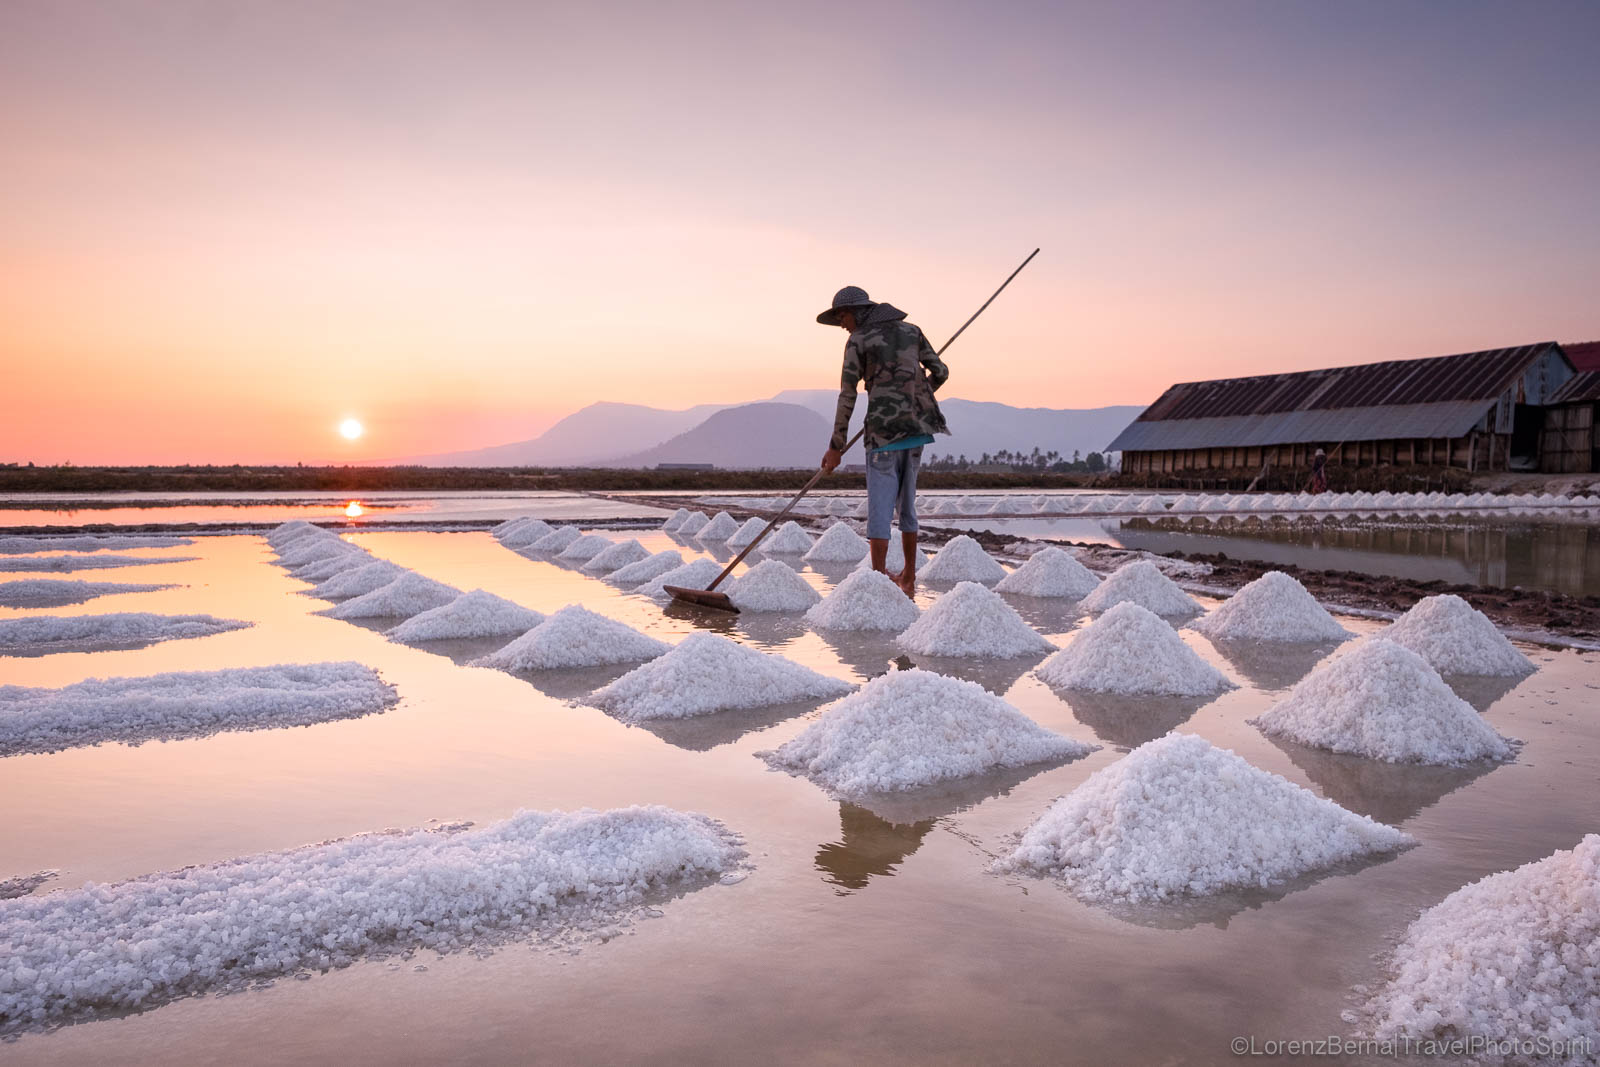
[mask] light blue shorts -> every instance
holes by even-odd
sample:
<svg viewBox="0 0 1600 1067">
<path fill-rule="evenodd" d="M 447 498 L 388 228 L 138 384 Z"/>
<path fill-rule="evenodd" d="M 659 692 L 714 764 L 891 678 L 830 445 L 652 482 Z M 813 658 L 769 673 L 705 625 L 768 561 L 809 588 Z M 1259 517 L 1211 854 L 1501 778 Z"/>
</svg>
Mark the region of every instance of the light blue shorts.
<svg viewBox="0 0 1600 1067">
<path fill-rule="evenodd" d="M 867 538 L 886 541 L 891 535 L 892 520 L 898 515 L 898 524 L 903 534 L 919 530 L 915 506 L 915 487 L 923 446 L 908 449 L 870 451 L 866 457 L 866 477 L 868 500 Z"/>
</svg>

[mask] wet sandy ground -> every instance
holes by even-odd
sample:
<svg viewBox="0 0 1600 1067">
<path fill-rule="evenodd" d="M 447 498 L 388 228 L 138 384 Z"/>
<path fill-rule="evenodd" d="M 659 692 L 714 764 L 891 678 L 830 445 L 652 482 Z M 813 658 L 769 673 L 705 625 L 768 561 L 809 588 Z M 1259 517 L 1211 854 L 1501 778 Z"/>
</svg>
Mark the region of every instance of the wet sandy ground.
<svg viewBox="0 0 1600 1067">
<path fill-rule="evenodd" d="M 1036 661 L 929 664 L 986 683 L 1045 726 L 1103 747 L 1086 759 L 870 806 L 840 804 L 808 781 L 769 770 L 754 754 L 794 737 L 814 711 L 808 706 L 727 715 L 675 729 L 630 727 L 567 700 L 623 670 L 522 677 L 457 665 L 474 647 L 402 647 L 369 628 L 320 617 L 258 537 L 210 537 L 182 550 L 200 561 L 117 571 L 116 581 L 187 583 L 187 588 L 107 598 L 52 613 L 206 612 L 256 621 L 251 630 L 124 651 L 0 660 L 0 683 L 58 686 L 90 677 L 351 658 L 378 668 L 403 697 L 395 710 L 359 720 L 128 748 L 116 745 L 0 760 L 0 878 L 60 867 L 49 888 L 113 880 L 429 819 L 495 821 L 520 808 L 606 807 L 650 802 L 709 813 L 746 835 L 757 869 L 744 883 L 691 893 L 612 941 L 570 955 L 511 945 L 488 957 L 418 955 L 426 971 L 372 962 L 259 991 L 191 1000 L 0 1044 L 6 1064 L 147 1063 L 702 1062 L 1225 1063 L 1233 1036 L 1266 1039 L 1344 1034 L 1351 987 L 1381 979 L 1380 956 L 1416 913 L 1472 879 L 1568 848 L 1600 825 L 1600 671 L 1592 654 L 1528 648 L 1540 671 L 1518 685 L 1460 684 L 1498 731 L 1527 741 L 1515 763 L 1457 771 L 1395 767 L 1273 743 L 1246 724 L 1321 657 L 1217 646 L 1186 630 L 1185 640 L 1242 686 L 1206 704 L 1062 697 L 1026 674 Z M 1268 893 L 1234 894 L 1174 908 L 1114 911 L 1081 903 L 1046 880 L 988 874 L 986 863 L 1055 799 L 1133 746 L 1179 726 L 1351 808 L 1400 825 L 1422 844 L 1389 860 L 1323 874 Z M 480 586 L 545 612 L 576 601 L 671 641 L 707 624 L 841 678 L 864 681 L 897 653 L 885 638 L 824 638 L 792 617 L 712 617 L 663 609 L 564 567 L 514 554 L 480 532 L 359 534 L 374 553 L 466 590 Z M 1079 624 L 1072 609 L 1012 599 L 1036 627 L 1063 639 Z M 821 590 L 843 576 L 804 571 Z M 649 533 L 651 549 L 683 546 Z"/>
</svg>

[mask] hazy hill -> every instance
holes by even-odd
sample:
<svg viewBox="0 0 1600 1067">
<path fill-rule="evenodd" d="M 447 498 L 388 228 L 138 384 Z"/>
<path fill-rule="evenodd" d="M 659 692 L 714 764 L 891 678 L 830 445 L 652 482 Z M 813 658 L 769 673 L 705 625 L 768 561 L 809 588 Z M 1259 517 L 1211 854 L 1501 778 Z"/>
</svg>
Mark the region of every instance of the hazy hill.
<svg viewBox="0 0 1600 1067">
<path fill-rule="evenodd" d="M 814 411 L 794 404 L 765 402 L 730 408 L 712 414 L 697 426 L 651 449 L 616 459 L 607 464 L 622 467 L 650 467 L 663 463 L 709 463 L 721 468 L 784 468 L 816 466 L 826 448 L 831 424 Z"/>
<path fill-rule="evenodd" d="M 703 405 L 677 412 L 630 404 L 596 403 L 575 412 L 533 440 L 476 450 L 415 458 L 403 462 L 432 466 L 649 466 L 663 462 L 710 463 L 725 467 L 810 467 L 818 461 L 831 427 L 838 392 L 826 390 L 784 390 L 769 400 L 740 405 Z M 1065 458 L 1102 449 L 1143 409 L 1137 405 L 1088 409 L 1023 408 L 951 397 L 939 401 L 953 432 L 928 448 L 928 456 L 965 454 L 974 461 L 985 452 L 1053 450 Z M 859 394 L 853 424 L 858 428 L 867 397 Z M 764 415 L 775 420 L 769 427 L 752 420 Z M 746 413 L 736 418 L 718 418 L 735 410 Z M 848 461 L 862 461 L 858 445 Z"/>
</svg>

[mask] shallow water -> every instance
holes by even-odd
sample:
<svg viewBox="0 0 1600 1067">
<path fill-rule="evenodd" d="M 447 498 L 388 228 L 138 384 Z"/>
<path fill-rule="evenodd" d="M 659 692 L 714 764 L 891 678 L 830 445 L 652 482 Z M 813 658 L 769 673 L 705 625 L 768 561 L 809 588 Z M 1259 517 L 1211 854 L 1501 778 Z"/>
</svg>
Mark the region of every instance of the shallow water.
<svg viewBox="0 0 1600 1067">
<path fill-rule="evenodd" d="M 430 819 L 496 821 L 517 810 L 657 803 L 711 814 L 746 836 L 757 870 L 743 883 L 689 894 L 621 937 L 570 956 L 513 945 L 487 957 L 418 955 L 425 972 L 371 962 L 254 992 L 184 1000 L 142 1013 L 27 1035 L 0 1047 L 6 1064 L 139 1063 L 706 1061 L 1224 1063 L 1231 1037 L 1285 1038 L 1341 1034 L 1349 986 L 1378 982 L 1380 954 L 1416 913 L 1470 880 L 1570 847 L 1600 824 L 1600 725 L 1592 712 L 1600 678 L 1594 655 L 1529 649 L 1540 671 L 1514 688 L 1462 684 L 1498 731 L 1527 741 L 1514 764 L 1456 772 L 1387 767 L 1271 742 L 1245 723 L 1317 661 L 1222 651 L 1189 630 L 1183 639 L 1241 686 L 1197 707 L 1059 696 L 1026 673 L 1034 661 L 937 664 L 992 686 L 1044 726 L 1104 747 L 1081 760 L 868 804 L 841 804 L 805 779 L 769 770 L 755 754 L 795 737 L 813 712 L 808 705 L 714 717 L 680 731 L 625 726 L 597 710 L 564 702 L 621 670 L 538 678 L 460 666 L 474 648 L 417 649 L 389 642 L 376 629 L 324 618 L 257 536 L 223 536 L 148 555 L 200 554 L 199 561 L 119 570 L 118 580 L 185 583 L 185 588 L 104 598 L 50 613 L 205 612 L 257 622 L 250 630 L 126 651 L 0 659 L 0 682 L 56 687 L 89 677 L 353 658 L 380 670 L 402 696 L 396 709 L 360 720 L 139 746 L 110 745 L 0 761 L 0 879 L 60 867 L 44 890 L 162 871 Z M 985 864 L 1052 802 L 1137 742 L 1176 725 L 1354 809 L 1395 820 L 1422 844 L 1395 857 L 1262 893 L 1228 895 L 1173 908 L 1114 911 L 1081 903 L 1046 879 L 988 874 Z M 515 554 L 482 533 L 388 532 L 353 536 L 373 553 L 465 590 L 480 586 L 544 612 L 575 601 L 671 641 L 707 625 L 838 677 L 861 681 L 883 671 L 899 652 L 882 636 L 818 635 L 790 616 L 702 616 L 629 596 L 572 568 Z M 1081 622 L 1072 609 L 1011 598 L 1037 626 L 1060 639 Z M 653 532 L 639 537 L 651 550 L 684 545 Z M 822 590 L 839 579 L 802 570 Z"/>
</svg>

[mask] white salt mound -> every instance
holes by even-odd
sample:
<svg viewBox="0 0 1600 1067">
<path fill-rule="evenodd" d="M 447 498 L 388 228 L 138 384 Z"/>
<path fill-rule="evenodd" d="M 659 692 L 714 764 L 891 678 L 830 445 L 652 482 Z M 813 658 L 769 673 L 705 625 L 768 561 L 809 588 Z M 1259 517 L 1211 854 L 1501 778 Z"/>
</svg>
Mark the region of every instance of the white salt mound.
<svg viewBox="0 0 1600 1067">
<path fill-rule="evenodd" d="M 661 529 L 665 532 L 672 532 L 677 530 L 688 518 L 691 513 L 688 509 L 679 507 L 663 523 Z"/>
<path fill-rule="evenodd" d="M 726 543 L 729 548 L 742 548 L 752 543 L 761 532 L 767 527 L 769 520 L 758 517 L 752 517 L 743 524 L 727 539 Z M 767 544 L 764 539 L 763 548 Z"/>
<path fill-rule="evenodd" d="M 1443 594 L 1422 599 L 1391 625 L 1380 632 L 1380 636 L 1417 652 L 1440 674 L 1516 676 L 1533 672 L 1535 666 L 1495 626 L 1488 618 L 1460 597 L 1452 594 Z"/>
<path fill-rule="evenodd" d="M 623 624 L 577 605 L 569 605 L 549 616 L 545 621 L 497 651 L 473 661 L 470 665 L 511 670 L 533 670 L 601 666 L 649 660 L 670 651 L 671 646 Z"/>
<path fill-rule="evenodd" d="M 760 550 L 769 555 L 807 554 L 813 547 L 814 542 L 812 536 L 795 522 L 791 520 L 785 522 L 762 542 Z"/>
<path fill-rule="evenodd" d="M 888 575 L 869 569 L 859 569 L 853 571 L 818 603 L 807 611 L 804 618 L 809 625 L 822 629 L 900 632 L 917 620 L 920 610 Z"/>
<path fill-rule="evenodd" d="M 866 557 L 869 547 L 866 540 L 844 523 L 839 523 L 828 528 L 802 558 L 809 562 L 855 562 Z"/>
<path fill-rule="evenodd" d="M 684 564 L 681 554 L 675 550 L 667 550 L 654 554 L 611 572 L 604 580 L 625 587 L 631 587 L 658 577 Z"/>
<path fill-rule="evenodd" d="M 294 569 L 291 573 L 296 579 L 315 584 L 319 584 L 333 577 L 378 561 L 376 557 L 364 551 L 344 553 Z"/>
<path fill-rule="evenodd" d="M 1135 603 L 1123 601 L 1083 628 L 1065 648 L 1045 661 L 1035 672 L 1045 683 L 1062 688 L 1112 693 L 1188 696 L 1208 695 L 1230 686 L 1225 676 L 1191 649 L 1170 625 L 1153 613 Z"/>
<path fill-rule="evenodd" d="M 581 536 L 556 555 L 557 559 L 569 561 L 588 561 L 615 545 L 609 538 L 596 534 Z"/>
<path fill-rule="evenodd" d="M 1201 606 L 1185 593 L 1154 564 L 1147 560 L 1135 560 L 1120 567 L 1099 584 L 1097 588 L 1083 599 L 1082 607 L 1092 612 L 1103 612 L 1124 601 L 1131 601 L 1159 615 L 1191 614 L 1199 610 Z"/>
<path fill-rule="evenodd" d="M 712 543 L 724 542 L 739 529 L 739 524 L 726 511 L 720 511 L 695 535 L 701 542 Z"/>
<path fill-rule="evenodd" d="M 802 612 L 819 602 L 821 596 L 800 575 L 784 562 L 777 560 L 764 560 L 730 583 L 726 591 L 733 605 L 743 612 Z"/>
<path fill-rule="evenodd" d="M 250 627 L 251 622 L 218 618 L 208 614 L 164 615 L 145 613 L 111 613 L 96 615 L 62 616 L 28 616 L 0 621 L 0 654 L 106 650 L 126 645 L 141 645 L 170 640 L 197 638 Z"/>
<path fill-rule="evenodd" d="M 1265 887 L 1302 874 L 1372 853 L 1392 851 L 1416 843 L 1407 834 L 1347 810 L 1194 735 L 1173 733 L 1149 742 L 1096 773 L 1056 803 L 1022 835 L 1018 848 L 999 864 L 1004 868 L 1028 869 L 1061 877 L 1076 893 L 1091 900 L 1154 901 L 1244 887 Z"/>
<path fill-rule="evenodd" d="M 576 527 L 570 526 L 558 527 L 534 542 L 525 546 L 528 550 L 544 554 L 560 553 L 580 539 L 582 534 Z"/>
<path fill-rule="evenodd" d="M 775 751 L 762 754 L 771 766 L 805 774 L 827 788 L 846 795 L 904 790 L 994 770 L 1086 755 L 1094 747 L 1044 729 L 1003 700 L 974 683 L 920 670 L 892 671 L 869 682 L 860 691 L 825 708 L 819 720 Z"/>
<path fill-rule="evenodd" d="M 998 592 L 1038 597 L 1081 599 L 1098 587 L 1099 579 L 1068 552 L 1051 545 L 1031 554 L 1026 562 L 1020 568 L 1004 577 L 995 587 Z"/>
<path fill-rule="evenodd" d="M 317 529 L 314 524 L 306 520 L 291 520 L 276 526 L 263 535 L 268 544 L 274 546 L 301 535 L 311 530 Z"/>
<path fill-rule="evenodd" d="M 707 516 L 700 512 L 691 512 L 687 518 L 679 525 L 675 532 L 683 536 L 693 536 L 702 530 L 710 521 Z"/>
<path fill-rule="evenodd" d="M 586 572 L 598 574 L 608 573 L 648 558 L 652 555 L 636 538 L 611 545 L 594 556 L 580 568 Z"/>
<path fill-rule="evenodd" d="M 1393 978 L 1370 1001 L 1375 1033 L 1380 1039 L 1447 1039 L 1477 1036 L 1493 1041 L 1576 1043 L 1575 1056 L 1551 1062 L 1590 1062 L 1600 1044 L 1600 835 L 1588 834 L 1574 848 L 1480 880 L 1457 890 L 1414 920 L 1393 957 Z"/>
<path fill-rule="evenodd" d="M 391 562 L 380 560 L 355 567 L 332 576 L 311 589 L 310 594 L 320 599 L 357 597 L 381 588 L 410 571 Z"/>
<path fill-rule="evenodd" d="M 996 582 L 1008 576 L 1005 568 L 985 551 L 972 537 L 962 534 L 952 539 L 934 555 L 925 568 L 918 568 L 924 580 L 937 582 L 952 581 Z"/>
<path fill-rule="evenodd" d="M 834 698 L 852 690 L 853 686 L 781 657 L 761 652 L 715 634 L 703 632 L 692 634 L 671 651 L 625 675 L 585 699 L 627 721 L 680 719 L 728 709 L 758 707 L 808 700 Z"/>
<path fill-rule="evenodd" d="M 335 618 L 346 619 L 392 616 L 411 616 L 449 603 L 461 595 L 461 590 L 408 570 L 384 586 L 328 609 L 325 614 Z"/>
<path fill-rule="evenodd" d="M 382 712 L 397 700 L 395 691 L 372 670 L 355 662 L 344 662 L 157 674 L 148 677 L 93 679 L 57 689 L 0 686 L 0 756 L 49 752 L 112 741 L 136 746 L 146 741 L 201 737 L 220 731 L 251 730 L 298 726 Z"/>
<path fill-rule="evenodd" d="M 0 607 L 52 607 L 85 602 L 102 596 L 155 591 L 177 587 L 171 584 L 142 584 L 49 579 L 25 579 L 0 582 Z"/>
<path fill-rule="evenodd" d="M 908 651 L 927 655 L 960 657 L 1011 658 L 1049 651 L 1056 647 L 1034 630 L 998 594 L 974 582 L 961 582 L 942 596 L 895 640 L 897 644 Z"/>
<path fill-rule="evenodd" d="M 287 546 L 287 550 L 278 561 L 281 566 L 291 570 L 301 566 L 347 552 L 359 552 L 363 550 L 332 535 L 325 537 L 309 537 L 300 539 Z"/>
<path fill-rule="evenodd" d="M 522 634 L 543 622 L 545 618 L 543 614 L 478 588 L 464 594 L 444 605 L 425 611 L 386 631 L 386 636 L 399 641 L 412 641 L 472 638 Z"/>
<path fill-rule="evenodd" d="M 706 817 L 650 805 L 602 812 L 519 812 L 506 820 L 468 829 L 466 824 L 365 835 L 294 849 L 0 903 L 0 943 L 7 965 L 0 987 L 0 1030 L 155 1005 L 184 996 L 243 988 L 251 982 L 347 965 L 368 954 L 425 949 L 447 952 L 537 934 L 598 929 L 624 921 L 652 890 L 692 885 L 737 868 L 745 854 L 734 834 Z"/>
<path fill-rule="evenodd" d="M 191 556 L 179 557 L 140 557 L 120 555 L 89 555 L 70 554 L 56 556 L 24 557 L 0 559 L 0 573 L 13 572 L 51 572 L 55 573 L 189 562 L 200 558 Z"/>
<path fill-rule="evenodd" d="M 510 548 L 523 548 L 532 546 L 557 528 L 539 519 L 528 519 L 516 528 L 503 535 L 500 540 L 503 545 Z"/>
<path fill-rule="evenodd" d="M 1191 624 L 1193 628 L 1212 637 L 1223 639 L 1245 639 L 1290 642 L 1342 641 L 1352 634 L 1337 622 L 1296 579 L 1282 572 L 1271 571 L 1242 587 L 1230 598 L 1206 615 Z"/>
<path fill-rule="evenodd" d="M 1458 697 L 1419 655 L 1390 641 L 1374 637 L 1320 667 L 1299 682 L 1286 697 L 1253 722 L 1265 733 L 1339 753 L 1351 753 L 1384 761 L 1452 765 L 1483 759 L 1508 760 L 1512 749 L 1467 702 Z"/>
<path fill-rule="evenodd" d="M 690 589 L 706 589 L 725 567 L 713 560 L 701 557 L 666 572 L 636 587 L 632 592 L 651 597 L 667 597 L 664 587 L 669 585 Z"/>
</svg>

